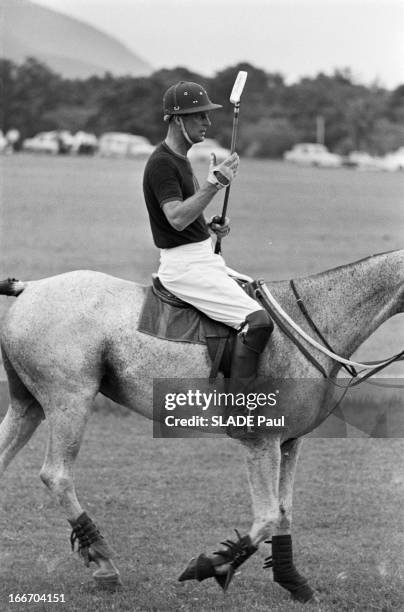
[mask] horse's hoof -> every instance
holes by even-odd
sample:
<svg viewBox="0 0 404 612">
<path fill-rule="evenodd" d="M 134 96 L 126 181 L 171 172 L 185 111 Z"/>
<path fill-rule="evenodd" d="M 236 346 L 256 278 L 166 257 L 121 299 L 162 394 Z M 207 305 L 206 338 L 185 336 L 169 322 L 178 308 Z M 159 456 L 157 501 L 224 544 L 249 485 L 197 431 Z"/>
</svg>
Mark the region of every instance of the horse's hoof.
<svg viewBox="0 0 404 612">
<path fill-rule="evenodd" d="M 303 585 L 303 587 L 294 592 L 291 593 L 291 598 L 295 601 L 302 603 L 320 603 L 320 599 L 316 593 L 311 587 L 307 585 Z"/>
<path fill-rule="evenodd" d="M 101 589 L 114 591 L 115 590 L 122 585 L 119 573 L 115 573 L 107 572 L 104 570 L 98 570 L 93 573 L 93 577 L 96 583 L 97 587 Z"/>
<path fill-rule="evenodd" d="M 215 571 L 212 562 L 205 554 L 201 554 L 198 558 L 192 558 L 189 563 L 187 567 L 178 579 L 181 583 L 183 581 L 197 579 L 195 580 L 201 581 L 211 577 L 215 577 Z"/>
<path fill-rule="evenodd" d="M 212 562 L 205 554 L 201 554 L 198 558 L 192 558 L 187 567 L 178 579 L 181 582 L 194 579 L 200 582 L 208 578 L 213 577 L 222 589 L 226 591 L 234 574 L 234 570 L 230 567 L 226 573 L 222 574 L 217 574 L 214 566 Z"/>
<path fill-rule="evenodd" d="M 196 571 L 196 565 L 197 563 L 196 558 L 192 558 L 186 568 L 179 577 L 177 581 L 184 582 L 182 581 L 192 580 L 197 578 Z"/>
</svg>

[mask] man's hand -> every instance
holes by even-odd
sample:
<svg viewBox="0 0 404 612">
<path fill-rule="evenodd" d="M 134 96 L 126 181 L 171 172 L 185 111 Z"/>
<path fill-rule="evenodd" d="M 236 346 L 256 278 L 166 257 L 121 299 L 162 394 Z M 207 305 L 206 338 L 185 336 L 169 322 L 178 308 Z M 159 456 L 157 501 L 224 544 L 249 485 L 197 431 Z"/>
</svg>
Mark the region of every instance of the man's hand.
<svg viewBox="0 0 404 612">
<path fill-rule="evenodd" d="M 211 159 L 207 181 L 212 184 L 215 185 L 218 190 L 225 187 L 229 186 L 236 176 L 238 172 L 239 162 L 239 157 L 237 153 L 234 153 L 227 158 L 221 163 L 217 165 L 216 162 L 216 157 L 214 153 L 211 154 Z"/>
<path fill-rule="evenodd" d="M 212 232 L 216 234 L 220 239 L 226 236 L 230 233 L 230 221 L 228 217 L 225 217 L 224 224 L 221 224 L 221 217 L 217 215 L 209 219 L 208 226 Z"/>
</svg>

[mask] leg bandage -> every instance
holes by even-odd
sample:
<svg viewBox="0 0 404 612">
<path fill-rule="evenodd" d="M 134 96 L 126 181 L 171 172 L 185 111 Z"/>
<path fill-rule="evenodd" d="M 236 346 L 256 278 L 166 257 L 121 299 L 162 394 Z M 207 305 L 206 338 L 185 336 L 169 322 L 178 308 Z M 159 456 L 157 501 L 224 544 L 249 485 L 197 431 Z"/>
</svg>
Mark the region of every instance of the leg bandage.
<svg viewBox="0 0 404 612">
<path fill-rule="evenodd" d="M 99 530 L 89 516 L 84 512 L 74 521 L 69 521 L 72 527 L 70 539 L 72 550 L 74 549 L 76 541 L 78 541 L 78 552 L 83 558 L 86 566 L 88 567 L 90 562 L 93 560 L 91 555 L 90 548 L 97 554 L 105 559 L 109 559 L 113 557 L 113 552 L 105 541 Z"/>
<path fill-rule="evenodd" d="M 292 539 L 290 535 L 272 536 L 272 565 L 274 580 L 276 582 L 289 591 L 294 599 L 302 602 L 306 602 L 313 598 L 314 593 L 307 581 L 296 569 L 293 562 Z M 265 567 L 270 567 L 271 563 L 268 559 Z"/>
</svg>

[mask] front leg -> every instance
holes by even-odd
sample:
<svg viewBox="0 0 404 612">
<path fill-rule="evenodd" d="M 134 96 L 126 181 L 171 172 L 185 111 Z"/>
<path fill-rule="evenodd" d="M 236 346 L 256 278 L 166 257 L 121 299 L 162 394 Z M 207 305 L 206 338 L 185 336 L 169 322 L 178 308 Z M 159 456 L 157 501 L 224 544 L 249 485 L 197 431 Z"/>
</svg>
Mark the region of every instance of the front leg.
<svg viewBox="0 0 404 612">
<path fill-rule="evenodd" d="M 293 599 L 301 602 L 316 601 L 317 599 L 314 592 L 308 584 L 306 580 L 296 569 L 293 562 L 292 541 L 291 532 L 293 487 L 299 451 L 302 443 L 302 439 L 292 439 L 281 445 L 281 461 L 279 491 L 279 521 L 275 532 L 272 538 L 272 557 L 266 558 L 265 568 L 273 567 L 274 581 L 291 593 Z"/>
<path fill-rule="evenodd" d="M 247 447 L 247 469 L 253 512 L 253 524 L 249 533 L 252 543 L 257 546 L 277 531 L 279 523 L 279 492 L 281 457 L 280 441 L 279 437 L 266 437 L 261 439 L 243 442 Z"/>
<path fill-rule="evenodd" d="M 257 551 L 259 543 L 265 540 L 273 531 L 279 515 L 278 502 L 278 492 L 280 457 L 280 443 L 279 438 L 271 439 L 261 437 L 256 439 L 245 439 L 241 442 L 247 447 L 247 469 L 253 505 L 254 519 L 253 525 L 248 535 L 241 537 L 237 534 L 237 542 L 226 541 L 222 543 L 226 548 L 209 555 L 202 554 L 192 560 L 179 578 L 180 581 L 195 579 L 200 581 L 213 577 L 223 589 L 227 589 L 236 570 L 253 554 Z"/>
</svg>

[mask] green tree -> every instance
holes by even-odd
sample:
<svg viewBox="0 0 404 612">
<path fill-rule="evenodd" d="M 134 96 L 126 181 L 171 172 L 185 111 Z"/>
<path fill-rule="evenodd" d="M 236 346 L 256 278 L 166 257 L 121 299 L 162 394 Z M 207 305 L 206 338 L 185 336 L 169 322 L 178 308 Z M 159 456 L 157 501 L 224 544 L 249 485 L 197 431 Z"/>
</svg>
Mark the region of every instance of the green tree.
<svg viewBox="0 0 404 612">
<path fill-rule="evenodd" d="M 43 64 L 32 58 L 28 58 L 22 65 L 18 66 L 6 61 L 2 61 L 2 78 L 3 84 L 2 101 L 3 117 L 2 121 L 4 129 L 15 127 L 19 129 L 23 138 L 31 136 L 41 130 L 48 129 L 49 125 L 43 116 L 46 112 L 57 107 L 60 101 L 61 84 L 62 80 L 58 75 L 50 70 Z"/>
<path fill-rule="evenodd" d="M 386 97 L 385 92 L 377 89 L 373 90 L 367 90 L 361 87 L 360 90 L 356 91 L 356 95 L 347 101 L 345 114 L 348 131 L 352 141 L 354 150 L 370 150 L 374 149 L 371 136 L 378 121 L 382 118 L 386 103 Z"/>
<path fill-rule="evenodd" d="M 346 137 L 348 131 L 344 119 L 344 111 L 346 103 L 353 94 L 353 86 L 347 75 L 338 72 L 332 77 L 321 73 L 314 78 L 304 78 L 297 83 L 288 87 L 284 92 L 283 105 L 286 115 L 300 134 L 301 141 L 316 142 L 316 121 L 318 116 L 323 116 L 326 127 L 325 138 L 325 144 L 331 149 L 335 147 L 338 141 Z"/>
<path fill-rule="evenodd" d="M 369 87 L 356 83 L 348 69 L 337 70 L 331 75 L 320 73 L 315 78 L 304 78 L 292 85 L 286 85 L 280 73 L 268 73 L 248 63 L 242 63 L 223 69 L 209 79 L 182 66 L 157 71 L 147 78 L 115 77 L 107 73 L 102 77 L 95 76 L 88 79 L 63 79 L 34 58 L 30 58 L 19 66 L 7 60 L 0 60 L 1 82 L 0 114 L 1 128 L 5 131 L 12 127 L 19 129 L 23 138 L 47 129 L 86 129 L 99 135 L 106 131 L 124 131 L 146 136 L 154 143 L 163 138 L 166 128 L 163 122 L 162 98 L 166 89 L 175 82 L 182 80 L 196 81 L 206 87 L 212 100 L 224 105 L 222 110 L 211 114 L 212 126 L 210 134 L 226 147 L 230 146 L 233 118 L 233 107 L 229 100 L 230 93 L 239 70 L 247 70 L 248 78 L 241 102 L 239 135 L 237 150 L 260 156 L 277 156 L 297 141 L 314 141 L 316 137 L 316 119 L 320 115 L 325 119 L 325 143 L 330 149 L 345 153 L 353 149 L 364 149 L 375 152 L 390 150 L 401 145 L 404 120 L 404 84 L 389 92 L 376 86 Z"/>
<path fill-rule="evenodd" d="M 0 128 L 5 132 L 11 127 L 15 127 L 10 122 L 12 121 L 14 97 L 14 84 L 17 70 L 17 66 L 12 62 L 8 60 L 0 60 Z"/>
<path fill-rule="evenodd" d="M 394 123 L 404 125 L 404 84 L 397 87 L 390 95 L 386 105 L 387 117 Z"/>
<path fill-rule="evenodd" d="M 383 117 L 378 119 L 372 127 L 372 131 L 368 134 L 368 150 L 376 154 L 381 155 L 398 149 L 399 148 L 404 146 L 404 123 L 394 123 Z"/>
<path fill-rule="evenodd" d="M 285 151 L 289 149 L 297 140 L 297 133 L 293 126 L 288 119 L 282 118 L 277 119 L 265 118 L 261 118 L 257 123 L 244 125 L 240 133 L 240 145 L 246 156 L 254 157 L 277 158 L 281 157 Z"/>
</svg>

